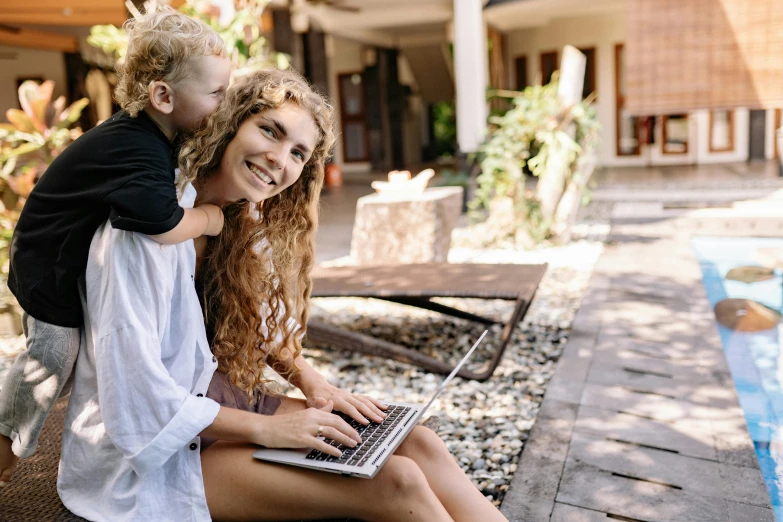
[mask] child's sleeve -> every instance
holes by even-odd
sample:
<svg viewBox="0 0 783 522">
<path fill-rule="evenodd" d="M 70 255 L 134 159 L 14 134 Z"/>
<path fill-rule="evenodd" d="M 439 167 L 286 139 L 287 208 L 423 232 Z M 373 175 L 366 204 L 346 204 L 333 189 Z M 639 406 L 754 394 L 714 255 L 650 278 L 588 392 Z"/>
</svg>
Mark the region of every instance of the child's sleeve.
<svg viewBox="0 0 783 522">
<path fill-rule="evenodd" d="M 137 232 L 149 235 L 163 234 L 175 228 L 183 218 L 184 210 L 179 204 L 175 185 L 172 173 L 161 170 L 146 170 L 138 173 L 104 196 L 104 202 L 111 208 L 109 218 L 113 228 L 123 230 Z"/>
</svg>

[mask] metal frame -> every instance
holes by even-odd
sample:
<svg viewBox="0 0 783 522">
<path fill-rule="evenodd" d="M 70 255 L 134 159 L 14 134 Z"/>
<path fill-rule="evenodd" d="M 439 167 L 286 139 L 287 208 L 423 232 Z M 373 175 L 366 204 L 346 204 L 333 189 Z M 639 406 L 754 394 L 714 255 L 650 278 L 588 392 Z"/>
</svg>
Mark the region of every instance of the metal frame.
<svg viewBox="0 0 783 522">
<path fill-rule="evenodd" d="M 351 331 L 315 320 L 309 320 L 306 337 L 313 343 L 326 344 L 334 348 L 350 350 L 370 355 L 380 356 L 415 365 L 432 372 L 447 374 L 453 370 L 453 366 L 401 345 L 360 333 Z M 501 361 L 516 326 L 524 317 L 536 292 L 534 289 L 532 294 L 517 297 L 514 309 L 507 321 L 502 322 L 477 315 L 432 301 L 430 297 L 405 295 L 361 295 L 361 297 L 370 297 L 421 308 L 486 325 L 503 324 L 503 329 L 498 347 L 487 365 L 478 373 L 463 368 L 457 374 L 463 378 L 480 381 L 484 381 L 490 378 Z M 507 297 L 485 295 L 473 296 L 468 297 L 509 299 Z M 326 295 L 313 295 L 317 297 L 329 297 Z"/>
</svg>

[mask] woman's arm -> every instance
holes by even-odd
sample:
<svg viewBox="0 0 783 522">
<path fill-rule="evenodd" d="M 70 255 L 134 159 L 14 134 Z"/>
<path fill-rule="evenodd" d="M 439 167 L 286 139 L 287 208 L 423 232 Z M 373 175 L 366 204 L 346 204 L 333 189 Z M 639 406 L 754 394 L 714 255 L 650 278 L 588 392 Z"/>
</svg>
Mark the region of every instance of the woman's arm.
<svg viewBox="0 0 783 522">
<path fill-rule="evenodd" d="M 383 411 L 388 407 L 381 402 L 368 396 L 358 395 L 342 390 L 332 385 L 308 363 L 306 359 L 300 354 L 295 361 L 299 371 L 295 371 L 290 359 L 282 361 L 268 357 L 275 368 L 286 369 L 279 372 L 282 377 L 290 380 L 292 384 L 301 390 L 307 399 L 308 407 L 320 407 L 324 402 L 331 401 L 334 405 L 334 409 L 345 413 L 363 424 L 367 424 L 369 419 L 377 423 L 382 422 L 385 417 Z"/>
<path fill-rule="evenodd" d="M 211 374 L 212 359 L 205 341 L 199 343 L 198 331 L 192 323 L 202 321 L 197 301 L 185 289 L 192 291 L 192 262 L 186 262 L 185 246 L 162 247 L 144 234 L 116 230 L 106 223 L 96 233 L 92 242 L 85 274 L 86 292 L 84 297 L 85 327 L 88 332 L 88 353 L 94 358 L 100 414 L 108 436 L 140 475 L 160 467 L 175 453 L 193 442 L 200 432 L 214 420 L 220 406 L 214 401 L 196 394 L 206 392 Z M 198 357 L 203 360 L 204 371 L 196 370 Z"/>
</svg>

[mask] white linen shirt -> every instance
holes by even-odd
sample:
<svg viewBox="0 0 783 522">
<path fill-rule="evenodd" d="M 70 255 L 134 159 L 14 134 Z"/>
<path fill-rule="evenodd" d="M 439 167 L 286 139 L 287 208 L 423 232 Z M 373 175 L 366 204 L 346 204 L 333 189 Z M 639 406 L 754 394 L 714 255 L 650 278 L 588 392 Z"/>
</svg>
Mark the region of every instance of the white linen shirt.
<svg viewBox="0 0 783 522">
<path fill-rule="evenodd" d="M 73 512 L 92 521 L 210 521 L 202 477 L 199 433 L 214 421 L 220 405 L 204 396 L 217 365 L 208 347 L 201 308 L 194 288 L 195 252 L 193 241 L 163 246 L 143 234 L 113 229 L 108 222 L 98 229 L 92 241 L 81 294 L 85 322 L 65 424 L 57 487 L 64 505 Z M 182 206 L 192 207 L 196 191 L 188 185 L 181 200 Z"/>
</svg>

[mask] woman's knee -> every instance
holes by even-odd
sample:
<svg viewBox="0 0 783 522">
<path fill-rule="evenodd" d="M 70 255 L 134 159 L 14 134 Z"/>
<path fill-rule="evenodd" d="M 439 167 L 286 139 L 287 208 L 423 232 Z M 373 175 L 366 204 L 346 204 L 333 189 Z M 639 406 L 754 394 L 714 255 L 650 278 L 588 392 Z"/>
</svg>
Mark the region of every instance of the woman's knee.
<svg viewBox="0 0 783 522">
<path fill-rule="evenodd" d="M 396 455 L 390 458 L 378 476 L 378 485 L 383 495 L 390 499 L 411 499 L 420 496 L 425 496 L 429 494 L 429 486 L 426 478 L 423 472 L 415 462 L 409 458 Z"/>
<path fill-rule="evenodd" d="M 416 426 L 408 436 L 400 448 L 400 454 L 407 456 L 415 460 L 424 459 L 435 459 L 450 455 L 442 439 L 433 431 L 428 428 L 421 426 Z"/>
</svg>

